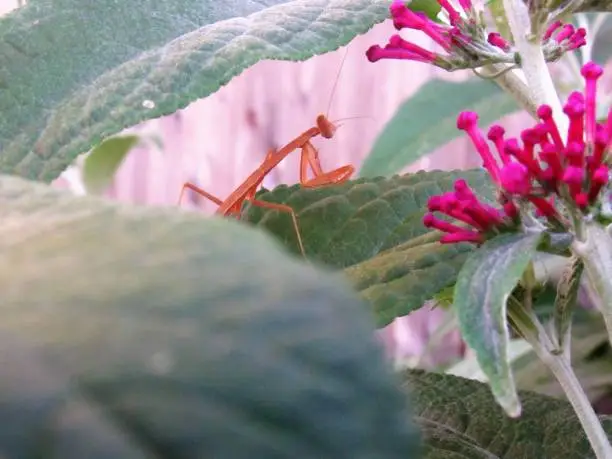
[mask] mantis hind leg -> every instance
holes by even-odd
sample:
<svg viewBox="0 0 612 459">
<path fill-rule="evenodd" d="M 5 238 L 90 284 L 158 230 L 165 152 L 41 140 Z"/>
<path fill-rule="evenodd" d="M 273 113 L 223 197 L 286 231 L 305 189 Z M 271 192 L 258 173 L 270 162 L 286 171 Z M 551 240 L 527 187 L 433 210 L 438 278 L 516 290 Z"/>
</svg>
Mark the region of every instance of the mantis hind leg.
<svg viewBox="0 0 612 459">
<path fill-rule="evenodd" d="M 306 258 L 305 252 L 300 231 L 298 226 L 297 217 L 294 210 L 290 206 L 282 204 L 276 203 L 272 203 L 265 201 L 258 200 L 254 199 L 250 199 L 251 204 L 255 206 L 277 210 L 283 212 L 289 213 L 292 219 L 293 224 L 297 239 L 300 250 L 303 257 Z"/>
<path fill-rule="evenodd" d="M 220 206 L 223 202 L 222 200 L 193 184 L 189 182 L 183 184 L 178 200 L 178 204 L 180 207 L 185 191 L 188 189 L 206 198 Z"/>
</svg>

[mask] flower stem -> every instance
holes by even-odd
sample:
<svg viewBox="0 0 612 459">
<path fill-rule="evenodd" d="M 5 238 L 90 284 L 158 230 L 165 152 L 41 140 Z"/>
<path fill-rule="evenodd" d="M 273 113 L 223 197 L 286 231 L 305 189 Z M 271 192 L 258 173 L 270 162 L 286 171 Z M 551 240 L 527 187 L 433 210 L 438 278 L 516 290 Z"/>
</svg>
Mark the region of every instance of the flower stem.
<svg viewBox="0 0 612 459">
<path fill-rule="evenodd" d="M 612 458 L 612 447 L 598 417 L 592 408 L 591 404 L 574 372 L 569 360 L 566 355 L 552 356 L 548 354 L 549 357 L 545 363 L 554 375 L 564 391 L 576 414 L 598 459 L 608 459 Z"/>
<path fill-rule="evenodd" d="M 597 307 L 602 314 L 607 328 L 609 341 L 612 343 L 612 239 L 603 226 L 597 223 L 592 222 L 584 225 L 584 239 L 574 241 L 572 245 L 573 252 L 583 260 L 585 273 L 590 284 L 597 296 Z"/>
<path fill-rule="evenodd" d="M 526 110 L 533 118 L 537 119 L 537 114 L 536 114 L 538 106 L 532 98 L 528 87 L 514 71 L 509 71 L 493 79 L 493 81 L 516 100 L 519 106 Z M 484 69 L 487 73 L 486 76 L 500 72 L 504 68 L 499 65 L 492 64 L 485 67 Z"/>
<path fill-rule="evenodd" d="M 520 320 L 519 312 L 516 307 L 509 307 L 508 313 L 516 319 L 511 321 L 520 334 L 533 348 L 536 354 L 540 359 L 551 371 L 564 391 L 578 418 L 595 454 L 597 459 L 612 459 L 612 447 L 598 417 L 594 411 L 591 404 L 573 370 L 570 362 L 569 349 L 569 337 L 563 353 L 556 354 L 556 347 L 535 315 L 532 311 L 523 310 L 523 314 L 528 314 L 531 320 Z"/>
<path fill-rule="evenodd" d="M 552 108 L 554 117 L 560 132 L 567 132 L 568 120 L 563 113 L 561 104 L 545 59 L 542 46 L 541 37 L 532 35 L 530 18 L 528 8 L 525 2 L 513 0 L 503 0 L 508 24 L 512 33 L 515 45 L 520 55 L 521 65 L 532 100 L 536 105 L 548 104 Z"/>
</svg>

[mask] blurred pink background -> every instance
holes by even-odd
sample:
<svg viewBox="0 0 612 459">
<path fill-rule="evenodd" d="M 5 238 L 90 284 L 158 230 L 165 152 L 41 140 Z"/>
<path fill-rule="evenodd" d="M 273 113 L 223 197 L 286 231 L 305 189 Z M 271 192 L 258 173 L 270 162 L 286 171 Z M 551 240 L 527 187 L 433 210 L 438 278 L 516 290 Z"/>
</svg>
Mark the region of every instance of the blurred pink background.
<svg viewBox="0 0 612 459">
<path fill-rule="evenodd" d="M 369 118 L 346 121 L 333 139 L 316 139 L 323 165 L 327 169 L 353 163 L 358 169 L 371 148 L 375 139 L 401 103 L 432 78 L 459 80 L 468 76 L 464 71 L 450 74 L 421 63 L 390 61 L 381 61 L 372 65 L 365 58 L 365 50 L 373 44 L 383 45 L 395 30 L 388 21 L 375 27 L 368 33 L 355 39 L 348 47 L 298 63 L 274 61 L 261 62 L 245 71 L 217 92 L 172 115 L 135 126 L 130 131 L 158 136 L 164 144 L 162 149 L 152 146 L 135 148 L 123 163 L 113 185 L 108 190 L 105 196 L 119 201 L 150 205 L 175 205 L 183 182 L 190 180 L 223 199 L 262 161 L 268 149 L 280 147 L 314 124 L 316 115 L 327 111 L 334 82 L 347 48 L 348 52 L 328 114 L 331 119 L 360 116 Z M 445 319 L 444 311 L 425 307 L 412 315 L 397 320 L 379 333 L 391 358 L 403 360 L 420 355 L 434 332 Z M 460 137 L 405 170 L 470 168 L 479 166 L 478 158 L 466 140 Z M 268 188 L 283 183 L 292 184 L 298 181 L 298 155 L 287 158 L 263 183 Z M 451 332 L 438 346 L 438 351 L 421 363 L 427 366 L 442 362 L 465 351 L 456 332 Z M 511 134 L 516 134 L 531 122 L 527 116 L 520 114 L 505 118 L 504 125 Z M 422 34 L 414 33 L 409 39 L 429 49 L 433 46 Z M 16 5 L 18 0 L 0 0 L 0 15 Z M 200 210 L 209 213 L 215 209 L 213 204 L 202 202 Z M 55 181 L 55 186 L 69 186 L 65 177 Z"/>
</svg>

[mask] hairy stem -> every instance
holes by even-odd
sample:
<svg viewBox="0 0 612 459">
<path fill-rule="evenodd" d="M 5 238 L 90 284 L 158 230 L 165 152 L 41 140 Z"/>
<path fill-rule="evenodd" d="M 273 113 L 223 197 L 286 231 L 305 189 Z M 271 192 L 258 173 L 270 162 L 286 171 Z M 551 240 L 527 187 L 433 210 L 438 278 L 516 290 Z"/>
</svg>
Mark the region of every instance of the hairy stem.
<svg viewBox="0 0 612 459">
<path fill-rule="evenodd" d="M 606 230 L 602 226 L 594 222 L 584 225 L 584 239 L 574 241 L 572 245 L 573 252 L 581 258 L 584 264 L 584 269 L 588 280 L 597 297 L 597 306 L 604 318 L 608 334 L 609 340 L 612 344 L 612 239 Z"/>
<path fill-rule="evenodd" d="M 518 105 L 528 112 L 533 118 L 537 119 L 536 111 L 538 106 L 532 98 L 528 87 L 516 72 L 516 69 L 502 74 L 501 76 L 494 78 L 494 82 L 503 90 L 512 96 L 517 101 Z M 486 76 L 500 72 L 504 68 L 500 65 L 490 64 L 492 65 L 485 66 Z"/>
<path fill-rule="evenodd" d="M 549 357 L 545 363 L 554 375 L 564 391 L 576 414 L 598 459 L 608 459 L 612 458 L 612 447 L 609 442 L 607 435 L 603 428 L 599 419 L 593 409 L 590 402 L 574 372 L 569 360 L 566 355 L 552 356 L 547 353 Z"/>
<path fill-rule="evenodd" d="M 555 346 L 535 315 L 525 310 L 530 316 L 530 321 L 522 320 L 512 320 L 513 324 L 524 339 L 529 342 L 540 359 L 551 371 L 556 378 L 573 408 L 594 451 L 597 459 L 607 459 L 612 458 L 612 447 L 598 417 L 594 411 L 591 404 L 573 370 L 570 362 L 569 345 L 565 346 L 564 352 L 555 355 Z M 520 317 L 516 308 L 509 308 L 509 313 L 516 318 Z"/>
<path fill-rule="evenodd" d="M 520 55 L 521 65 L 532 102 L 538 106 L 544 104 L 550 105 L 553 111 L 553 115 L 562 133 L 567 132 L 568 121 L 563 113 L 561 103 L 553 83 L 552 78 L 545 60 L 540 36 L 532 36 L 528 8 L 525 2 L 513 0 L 504 0 L 503 2 L 506 14 L 515 45 Z"/>
</svg>

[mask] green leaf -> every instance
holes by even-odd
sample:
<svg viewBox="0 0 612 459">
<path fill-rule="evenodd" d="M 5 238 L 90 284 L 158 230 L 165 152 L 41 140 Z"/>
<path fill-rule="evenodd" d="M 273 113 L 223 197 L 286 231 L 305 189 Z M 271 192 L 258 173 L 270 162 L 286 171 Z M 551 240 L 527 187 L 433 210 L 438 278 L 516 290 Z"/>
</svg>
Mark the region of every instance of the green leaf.
<svg viewBox="0 0 612 459">
<path fill-rule="evenodd" d="M 441 290 L 435 295 L 434 294 L 433 300 L 436 301 L 436 307 L 441 307 L 445 309 L 450 309 L 452 306 L 454 291 L 454 282 L 452 285 Z"/>
<path fill-rule="evenodd" d="M 404 373 L 405 386 L 416 406 L 416 422 L 420 425 L 424 436 L 425 450 L 423 459 L 453 459 L 457 458 L 482 459 L 550 459 L 554 458 L 581 459 L 593 457 L 593 453 L 577 418 L 568 402 L 529 392 L 519 392 L 523 405 L 523 415 L 517 419 L 509 418 L 495 403 L 486 384 L 449 375 L 442 375 L 412 370 Z M 612 432 L 612 423 L 609 418 L 601 418 L 609 436 Z"/>
<path fill-rule="evenodd" d="M 139 143 L 140 137 L 132 135 L 113 137 L 107 139 L 97 146 L 86 158 L 84 162 L 82 174 L 84 184 L 88 193 L 93 194 L 102 194 L 112 182 L 117 171 L 129 151 Z"/>
<path fill-rule="evenodd" d="M 480 117 L 480 125 L 483 127 L 518 108 L 514 99 L 499 89 L 495 84 L 485 80 L 473 80 L 461 83 L 456 83 L 439 80 L 432 80 L 419 89 L 417 93 L 402 104 L 376 140 L 359 173 L 361 177 L 393 174 L 416 161 L 423 156 L 463 134 L 456 126 L 456 119 L 459 112 L 465 110 L 476 111 Z"/>
<path fill-rule="evenodd" d="M 506 302 L 535 254 L 543 233 L 520 233 L 518 234 L 503 234 L 484 243 L 480 248 L 469 255 L 458 276 L 454 294 L 454 306 L 458 316 L 461 333 L 464 340 L 476 353 L 483 371 L 489 379 L 493 394 L 509 415 L 515 417 L 520 415 L 521 409 L 510 368 L 507 347 L 509 336 L 506 312 Z"/>
<path fill-rule="evenodd" d="M 425 13 L 426 16 L 430 19 L 439 22 L 437 16 L 441 10 L 441 4 L 436 0 L 412 0 L 408 2 L 408 6 L 412 11 Z"/>
<path fill-rule="evenodd" d="M 336 49 L 388 17 L 388 2 L 380 0 L 297 0 L 290 2 L 267 0 L 260 2 L 245 1 L 219 2 L 208 0 L 132 0 L 128 2 L 109 2 L 89 0 L 64 0 L 60 3 L 43 0 L 34 0 L 0 20 L 0 54 L 2 58 L 0 101 L 0 172 L 11 172 L 30 178 L 53 180 L 79 154 L 89 150 L 103 139 L 139 122 L 171 113 L 214 92 L 248 67 L 263 59 L 300 60 Z"/>
<path fill-rule="evenodd" d="M 424 171 L 392 177 L 361 178 L 338 185 L 315 188 L 303 188 L 298 185 L 288 186 L 282 185 L 270 191 L 262 190 L 256 196 L 261 200 L 289 205 L 296 213 L 300 232 L 308 258 L 338 268 L 344 268 L 370 259 L 379 253 L 431 232 L 421 224 L 429 197 L 451 190 L 456 179 L 463 178 L 485 199 L 491 199 L 493 194 L 491 181 L 483 170 L 475 169 L 466 171 Z M 253 206 L 247 203 L 244 210 L 243 219 L 264 228 L 273 234 L 295 253 L 299 253 L 295 231 L 289 214 Z"/>
<path fill-rule="evenodd" d="M 271 239 L 236 222 L 168 209 L 117 206 L 93 197 L 77 198 L 60 190 L 10 177 L 0 177 L 0 289 L 2 293 L 0 331 L 2 362 L 0 373 L 0 418 L 11 422 L 0 422 L 0 450 L 5 457 L 86 458 L 299 458 L 336 459 L 340 456 L 360 459 L 417 457 L 417 433 L 410 428 L 405 401 L 374 339 L 371 318 L 338 276 L 313 268 L 287 256 Z"/>
<path fill-rule="evenodd" d="M 506 15 L 504 6 L 502 0 L 491 0 L 487 2 L 488 8 L 494 21 L 496 31 L 502 35 L 505 39 L 511 42 L 513 41 L 512 33 L 511 32 Z"/>
<path fill-rule="evenodd" d="M 339 185 L 313 189 L 281 186 L 271 191 L 264 190 L 256 196 L 261 200 L 289 205 L 296 213 L 300 232 L 308 258 L 337 268 L 343 268 L 354 286 L 373 306 L 378 326 L 385 326 L 397 317 L 409 314 L 446 287 L 453 285 L 467 254 L 474 249 L 472 245 L 438 245 L 440 234 L 423 227 L 422 220 L 429 197 L 451 190 L 456 179 L 463 177 L 484 200 L 491 201 L 493 194 L 492 184 L 484 171 L 476 169 L 467 171 L 429 171 L 390 177 L 362 178 Z M 282 241 L 295 253 L 299 253 L 295 231 L 289 214 L 247 205 L 242 218 L 254 224 L 264 227 Z"/>
<path fill-rule="evenodd" d="M 431 239 L 420 244 L 413 240 L 404 245 L 398 246 L 371 259 L 346 269 L 345 273 L 362 296 L 372 304 L 376 315 L 377 326 L 384 327 L 398 317 L 404 316 L 422 307 L 426 301 L 431 299 L 437 294 L 454 283 L 469 253 L 474 250 L 474 246 L 469 244 L 461 244 L 443 245 L 438 243 L 439 234 L 431 232 Z"/>
</svg>

